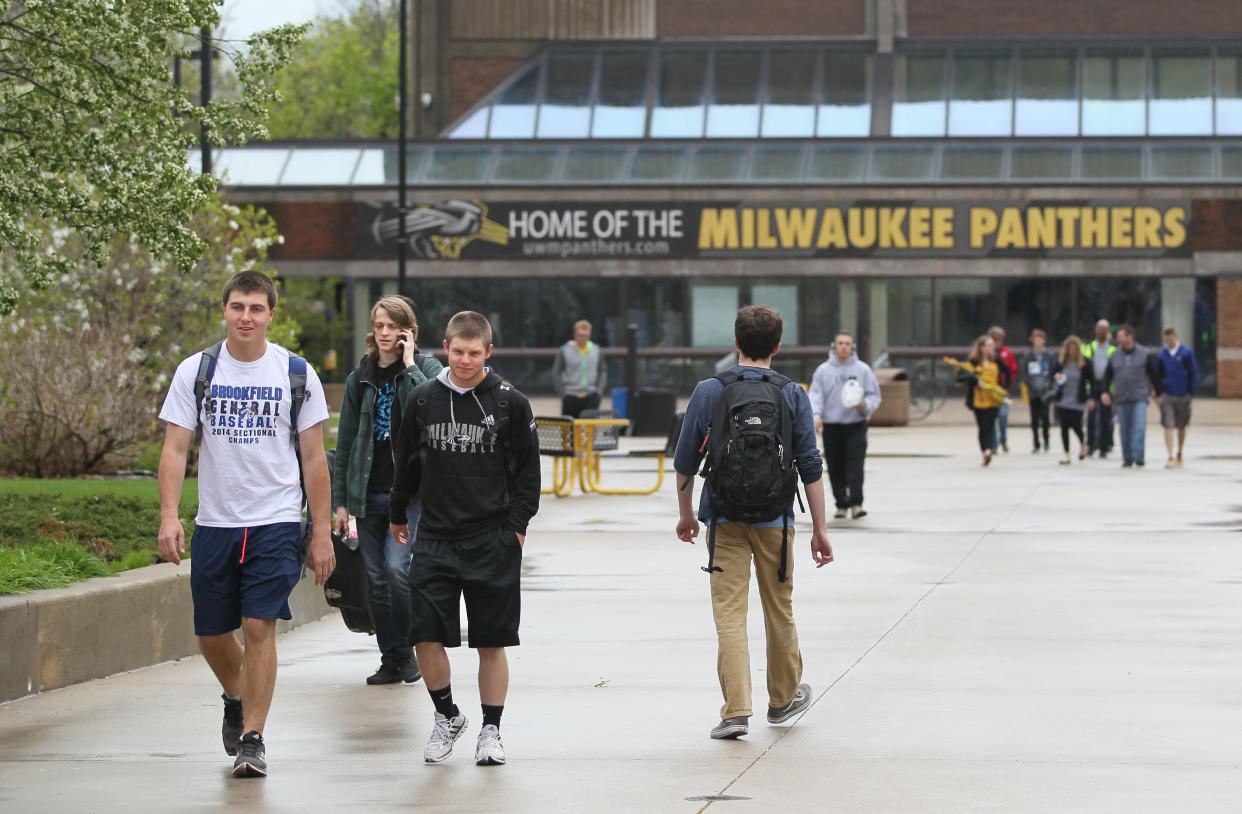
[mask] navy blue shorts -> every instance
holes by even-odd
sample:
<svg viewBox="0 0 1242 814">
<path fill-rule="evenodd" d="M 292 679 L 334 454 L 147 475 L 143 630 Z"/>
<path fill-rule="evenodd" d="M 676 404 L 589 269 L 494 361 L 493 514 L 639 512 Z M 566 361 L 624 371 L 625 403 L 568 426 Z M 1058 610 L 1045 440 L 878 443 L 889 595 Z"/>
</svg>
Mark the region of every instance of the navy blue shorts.
<svg viewBox="0 0 1242 814">
<path fill-rule="evenodd" d="M 199 636 L 219 635 L 239 629 L 242 617 L 262 619 L 292 619 L 288 598 L 300 578 L 302 569 L 299 550 L 300 524 L 295 521 L 243 528 L 196 527 L 191 540 L 191 587 L 194 609 L 195 634 Z"/>
</svg>

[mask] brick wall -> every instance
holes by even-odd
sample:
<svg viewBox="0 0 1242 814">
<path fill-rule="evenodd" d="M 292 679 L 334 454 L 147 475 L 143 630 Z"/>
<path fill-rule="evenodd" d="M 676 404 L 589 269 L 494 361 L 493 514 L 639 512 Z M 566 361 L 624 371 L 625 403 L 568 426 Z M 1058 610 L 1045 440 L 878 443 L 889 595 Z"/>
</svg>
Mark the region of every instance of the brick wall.
<svg viewBox="0 0 1242 814">
<path fill-rule="evenodd" d="M 265 208 L 275 219 L 279 231 L 284 237 L 284 244 L 273 247 L 272 256 L 273 260 L 298 260 L 349 259 L 354 253 L 355 222 L 357 215 L 356 205 L 351 202 L 297 202 L 267 203 L 257 202 L 256 205 Z"/>
<path fill-rule="evenodd" d="M 1235 251 L 1242 250 L 1242 200 L 1194 200 L 1192 204 L 1191 221 L 1192 225 L 1191 229 L 1193 248 L 1198 251 Z"/>
<path fill-rule="evenodd" d="M 865 33 L 867 0 L 762 0 L 660 0 L 657 12 L 657 37 L 665 38 L 745 37 L 750 38 L 792 36 L 835 36 L 858 35 Z"/>
<path fill-rule="evenodd" d="M 1218 359 L 1217 364 L 1218 396 L 1224 398 L 1242 398 L 1242 358 L 1231 358 L 1242 350 L 1242 278 L 1230 278 L 1222 277 L 1217 279 L 1217 329 Z"/>
<path fill-rule="evenodd" d="M 450 84 L 452 103 L 449 120 L 454 121 L 503 81 L 520 64 L 522 60 L 508 59 L 489 59 L 459 58 L 452 61 L 450 72 Z"/>
<path fill-rule="evenodd" d="M 1209 31 L 1214 35 L 1242 35 L 1242 2 L 1235 0 L 1045 0 L 1038 2 L 1007 0 L 907 0 L 907 24 L 909 37 L 1026 37 L 1049 36 L 1201 36 Z"/>
</svg>

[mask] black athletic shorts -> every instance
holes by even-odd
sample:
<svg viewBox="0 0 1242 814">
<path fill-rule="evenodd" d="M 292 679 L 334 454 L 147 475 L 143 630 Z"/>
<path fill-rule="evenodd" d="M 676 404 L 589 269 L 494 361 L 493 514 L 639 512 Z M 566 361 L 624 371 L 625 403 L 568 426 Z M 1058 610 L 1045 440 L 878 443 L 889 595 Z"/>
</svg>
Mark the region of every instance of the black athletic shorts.
<svg viewBox="0 0 1242 814">
<path fill-rule="evenodd" d="M 498 528 L 464 540 L 433 540 L 420 535 L 415 538 L 410 571 L 411 605 L 411 643 L 438 642 L 447 647 L 461 646 L 460 601 L 464 593 L 468 622 L 468 645 L 473 648 L 511 647 L 519 645 L 521 549 L 514 531 Z"/>
</svg>

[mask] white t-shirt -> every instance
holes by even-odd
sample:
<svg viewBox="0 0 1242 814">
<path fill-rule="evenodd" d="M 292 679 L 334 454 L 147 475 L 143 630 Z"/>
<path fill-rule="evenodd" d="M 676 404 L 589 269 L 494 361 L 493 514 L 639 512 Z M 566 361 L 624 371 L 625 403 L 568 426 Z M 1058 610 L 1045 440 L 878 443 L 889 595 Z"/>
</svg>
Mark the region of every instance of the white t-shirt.
<svg viewBox="0 0 1242 814">
<path fill-rule="evenodd" d="M 300 521 L 302 497 L 299 471 L 290 428 L 289 350 L 268 341 L 266 353 L 255 362 L 240 362 L 230 356 L 224 344 L 202 407 L 203 433 L 199 464 L 199 507 L 196 523 L 201 526 L 235 528 Z M 185 359 L 179 366 L 159 416 L 161 420 L 193 431 L 196 427 L 194 388 L 202 352 Z M 314 369 L 307 365 L 306 397 L 299 414 L 299 433 L 329 418 L 323 390 Z"/>
</svg>

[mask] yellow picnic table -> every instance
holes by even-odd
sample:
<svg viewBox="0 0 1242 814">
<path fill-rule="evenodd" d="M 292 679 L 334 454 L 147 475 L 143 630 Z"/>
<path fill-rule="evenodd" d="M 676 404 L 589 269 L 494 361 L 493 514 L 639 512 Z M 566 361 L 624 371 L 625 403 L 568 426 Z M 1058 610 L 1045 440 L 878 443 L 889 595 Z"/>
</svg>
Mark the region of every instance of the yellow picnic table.
<svg viewBox="0 0 1242 814">
<path fill-rule="evenodd" d="M 630 426 L 629 419 L 609 418 L 584 418 L 575 419 L 565 416 L 535 418 L 541 454 L 553 457 L 552 483 L 541 492 L 565 498 L 573 493 L 576 483 L 584 494 L 633 495 L 651 494 L 659 490 L 663 483 L 665 449 L 630 453 L 635 457 L 655 457 L 658 465 L 657 480 L 651 488 L 625 489 L 604 486 L 603 481 L 599 431 L 606 428 L 620 430 Z"/>
</svg>

